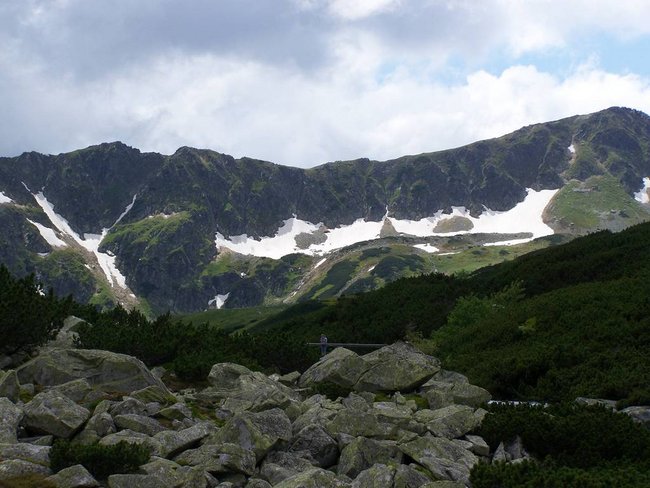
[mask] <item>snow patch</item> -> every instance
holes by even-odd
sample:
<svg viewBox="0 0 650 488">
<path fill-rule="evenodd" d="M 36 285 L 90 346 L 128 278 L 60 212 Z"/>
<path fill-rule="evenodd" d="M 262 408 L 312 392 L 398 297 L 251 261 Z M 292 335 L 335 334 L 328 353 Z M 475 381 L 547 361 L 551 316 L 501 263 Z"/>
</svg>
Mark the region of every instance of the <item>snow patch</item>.
<svg viewBox="0 0 650 488">
<path fill-rule="evenodd" d="M 116 256 L 101 252 L 98 249 L 100 244 L 110 229 L 111 228 L 103 228 L 101 234 L 84 234 L 82 237 L 73 230 L 66 219 L 54 211 L 54 207 L 47 199 L 42 191 L 36 194 L 32 194 L 39 205 L 57 229 L 64 234 L 68 235 L 76 242 L 90 252 L 94 254 L 109 283 L 113 286 L 117 285 L 118 287 L 126 288 L 126 278 L 119 270 L 116 265 Z M 135 195 L 133 201 L 116 221 L 113 225 L 117 224 L 128 212 L 135 202 Z M 26 189 L 31 192 L 27 186 L 23 183 Z"/>
<path fill-rule="evenodd" d="M 502 241 L 486 243 L 485 242 L 484 246 L 508 246 L 520 244 L 529 242 L 532 238 L 524 238 L 520 239 L 517 239 Z"/>
<path fill-rule="evenodd" d="M 13 200 L 0 191 L 0 204 L 9 203 L 13 203 Z"/>
<path fill-rule="evenodd" d="M 439 253 L 438 256 L 445 256 L 458 254 L 461 252 L 457 251 L 453 251 L 455 252 L 451 252 Z"/>
<path fill-rule="evenodd" d="M 368 270 L 368 273 L 372 272 L 376 267 L 376 265 L 371 266 Z"/>
<path fill-rule="evenodd" d="M 122 213 L 115 222 L 112 227 L 116 225 L 127 215 L 134 205 L 136 201 L 137 195 L 136 193 L 133 197 L 133 198 L 131 203 L 127 205 L 126 209 Z"/>
<path fill-rule="evenodd" d="M 317 268 L 324 263 L 327 259 L 328 258 L 324 258 L 322 259 L 315 264 L 314 269 Z"/>
<path fill-rule="evenodd" d="M 650 203 L 650 177 L 645 177 L 642 181 L 643 186 L 640 191 L 634 194 L 634 198 L 641 203 Z"/>
<path fill-rule="evenodd" d="M 515 233 L 526 232 L 532 235 L 528 240 L 552 234 L 553 230 L 542 221 L 542 214 L 544 209 L 558 190 L 547 190 L 535 191 L 529 188 L 524 200 L 508 211 L 500 212 L 487 209 L 477 218 L 472 217 L 465 207 L 454 207 L 448 215 L 439 210 L 435 215 L 418 220 L 400 220 L 388 217 L 379 221 L 366 221 L 360 218 L 352 224 L 326 230 L 327 239 L 322 243 L 310 245 L 307 249 L 297 248 L 295 237 L 300 233 L 312 233 L 321 228 L 322 224 L 316 224 L 298 219 L 295 215 L 284 222 L 274 237 L 263 237 L 258 240 L 244 234 L 227 238 L 220 233 L 216 234 L 215 245 L 219 248 L 226 248 L 241 254 L 276 259 L 291 253 L 300 253 L 312 255 L 319 255 L 361 242 L 378 239 L 385 219 L 389 220 L 397 232 L 418 237 L 441 236 L 448 236 L 450 233 L 434 233 L 433 230 L 439 221 L 455 216 L 467 218 L 473 225 L 472 230 L 456 232 L 455 234 L 480 233 Z M 432 250 L 430 245 L 426 252 L 437 252 Z"/>
<path fill-rule="evenodd" d="M 39 223 L 28 219 L 26 220 L 36 227 L 41 235 L 51 247 L 65 247 L 68 245 L 56 236 L 54 230 Z"/>
<path fill-rule="evenodd" d="M 440 250 L 436 247 L 430 244 L 426 243 L 422 244 L 417 244 L 412 247 L 414 247 L 420 249 L 429 253 L 435 253 L 439 251 Z"/>
<path fill-rule="evenodd" d="M 574 145 L 572 144 L 567 148 L 568 150 L 571 154 L 575 154 L 576 151 Z"/>
<path fill-rule="evenodd" d="M 225 295 L 215 295 L 214 299 L 208 301 L 208 307 L 214 306 L 217 309 L 221 309 L 229 297 L 230 293 L 226 293 Z"/>
</svg>

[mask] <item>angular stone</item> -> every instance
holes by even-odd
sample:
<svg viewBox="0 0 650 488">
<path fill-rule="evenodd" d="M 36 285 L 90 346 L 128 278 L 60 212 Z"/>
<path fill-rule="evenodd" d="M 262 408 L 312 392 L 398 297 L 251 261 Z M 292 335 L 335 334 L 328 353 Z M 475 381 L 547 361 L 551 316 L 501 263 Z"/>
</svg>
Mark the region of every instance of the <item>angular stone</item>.
<svg viewBox="0 0 650 488">
<path fill-rule="evenodd" d="M 197 397 L 213 401 L 229 402 L 223 407 L 233 412 L 238 412 L 246 410 L 256 412 L 274 408 L 286 408 L 293 403 L 299 402 L 299 395 L 291 389 L 277 382 L 270 379 L 265 375 L 259 372 L 254 372 L 242 366 L 231 363 L 220 363 L 213 366 L 207 379 L 212 386 L 203 390 Z"/>
<path fill-rule="evenodd" d="M 186 405 L 182 403 L 176 403 L 168 407 L 163 408 L 158 412 L 156 413 L 156 417 L 161 417 L 170 420 L 182 420 L 192 417 L 192 412 Z"/>
<path fill-rule="evenodd" d="M 17 402 L 19 398 L 20 392 L 20 384 L 15 370 L 10 370 L 8 371 L 0 371 L 0 398 L 3 397 L 7 398 L 13 402 Z"/>
<path fill-rule="evenodd" d="M 318 468 L 313 468 L 309 470 L 291 477 L 274 486 L 274 488 L 345 488 L 349 487 L 349 483 L 337 477 L 334 473 Z"/>
<path fill-rule="evenodd" d="M 108 477 L 108 488 L 165 488 L 169 485 L 164 485 L 164 480 L 155 475 L 131 474 L 115 474 Z"/>
<path fill-rule="evenodd" d="M 333 383 L 344 387 L 351 388 L 355 385 L 363 373 L 367 371 L 368 367 L 362 358 L 352 351 L 341 347 L 338 347 L 328 354 L 324 356 L 316 363 L 309 368 L 301 376 L 299 382 L 299 387 L 306 388 L 318 383 Z"/>
<path fill-rule="evenodd" d="M 394 485 L 394 477 L 396 469 L 394 467 L 383 464 L 376 464 L 364 470 L 357 476 L 352 484 L 352 488 L 392 488 Z"/>
<path fill-rule="evenodd" d="M 345 409 L 338 412 L 332 420 L 326 424 L 325 429 L 331 436 L 335 436 L 340 433 L 344 433 L 352 436 L 375 437 L 387 438 L 391 436 L 391 426 L 386 424 L 382 424 L 378 421 L 376 416 L 371 411 L 365 412 L 354 410 Z"/>
<path fill-rule="evenodd" d="M 139 471 L 143 474 L 152 475 L 161 479 L 166 487 L 183 486 L 188 474 L 188 468 L 185 468 L 174 462 L 166 459 L 158 458 L 152 458 L 150 462 L 140 467 Z"/>
<path fill-rule="evenodd" d="M 146 416 L 133 414 L 116 415 L 113 419 L 117 428 L 120 430 L 128 429 L 137 432 L 152 436 L 165 430 L 161 424 L 153 418 Z"/>
<path fill-rule="evenodd" d="M 73 380 L 63 384 L 53 387 L 52 390 L 56 391 L 74 401 L 77 403 L 81 403 L 92 390 L 90 383 L 84 378 Z"/>
<path fill-rule="evenodd" d="M 428 469 L 437 479 L 442 480 L 458 481 L 465 484 L 469 484 L 469 473 L 471 469 L 479 460 L 475 455 L 460 445 L 455 441 L 443 438 L 427 437 L 421 437 L 408 443 L 400 445 L 400 449 L 418 463 Z"/>
<path fill-rule="evenodd" d="M 0 397 L 0 443 L 10 443 L 17 442 L 17 429 L 23 418 L 24 414 L 22 409 L 17 406 L 7 398 Z"/>
<path fill-rule="evenodd" d="M 95 488 L 101 486 L 92 476 L 83 465 L 78 464 L 64 469 L 53 475 L 47 478 L 47 480 L 55 484 L 59 488 Z"/>
<path fill-rule="evenodd" d="M 464 405 L 452 405 L 435 410 L 425 410 L 417 412 L 416 417 L 418 420 L 425 417 L 428 430 L 438 437 L 444 437 L 450 439 L 458 438 L 479 427 L 488 411 L 481 409 L 477 409 Z M 423 415 L 428 412 L 428 415 Z"/>
<path fill-rule="evenodd" d="M 22 476 L 34 474 L 48 476 L 52 474 L 50 469 L 45 466 L 18 459 L 12 460 L 0 461 L 0 481 L 2 481 Z"/>
<path fill-rule="evenodd" d="M 407 405 L 402 405 L 392 402 L 375 402 L 373 405 L 373 412 L 379 421 L 389 423 L 397 426 L 404 427 L 408 426 L 412 420 L 413 412 L 411 408 Z"/>
<path fill-rule="evenodd" d="M 327 468 L 335 464 L 339 455 L 338 443 L 321 427 L 317 425 L 310 425 L 301 430 L 298 434 L 293 437 L 290 445 L 289 452 L 302 451 L 308 451 L 320 468 Z"/>
<path fill-rule="evenodd" d="M 417 488 L 423 486 L 432 480 L 409 465 L 400 464 L 396 469 L 393 484 L 394 488 Z"/>
<path fill-rule="evenodd" d="M 621 412 L 631 417 L 635 422 L 645 424 L 650 424 L 650 406 L 632 406 L 630 407 L 624 408 Z"/>
<path fill-rule="evenodd" d="M 76 379 L 85 378 L 94 388 L 109 392 L 120 392 L 127 393 L 144 388 L 151 385 L 158 385 L 162 390 L 168 391 L 164 384 L 157 378 L 153 376 L 141 361 L 131 356 L 100 350 L 72 349 L 53 349 L 42 353 L 16 370 L 21 383 L 32 383 L 43 386 L 56 386 Z"/>
<path fill-rule="evenodd" d="M 308 461 L 304 459 L 285 452 L 278 452 L 274 451 L 269 453 L 261 465 L 260 475 L 269 481 L 273 486 L 286 479 L 313 468 L 313 465 Z"/>
<path fill-rule="evenodd" d="M 470 451 L 480 456 L 485 456 L 485 457 L 489 456 L 490 451 L 489 446 L 485 440 L 481 437 L 476 435 L 466 435 L 465 439 L 473 445 L 469 449 Z"/>
<path fill-rule="evenodd" d="M 160 450 L 160 443 L 154 438 L 138 432 L 127 430 L 122 430 L 122 431 L 103 437 L 99 442 L 100 445 L 110 446 L 111 445 L 115 445 L 122 441 L 124 441 L 131 444 L 142 445 L 148 448 L 151 455 L 158 455 Z"/>
<path fill-rule="evenodd" d="M 272 485 L 266 481 L 261 479 L 255 478 L 251 478 L 245 486 L 245 488 L 272 488 Z"/>
<path fill-rule="evenodd" d="M 147 415 L 147 409 L 146 404 L 141 401 L 134 398 L 129 397 L 125 397 L 122 401 L 116 402 L 111 403 L 107 411 L 114 417 L 121 415 L 135 414 L 136 415 Z"/>
<path fill-rule="evenodd" d="M 292 428 L 294 432 L 298 432 L 309 426 L 318 426 L 325 427 L 336 415 L 338 411 L 319 405 L 314 405 L 294 421 Z"/>
<path fill-rule="evenodd" d="M 410 344 L 402 342 L 398 342 L 367 354 L 362 357 L 368 368 L 361 376 L 353 388 L 358 391 L 410 391 L 423 384 L 434 374 L 440 371 L 440 361 L 434 357 L 424 354 Z"/>
<path fill-rule="evenodd" d="M 281 383 L 287 386 L 291 386 L 296 385 L 301 375 L 298 371 L 295 371 L 288 373 L 279 377 L 278 380 Z"/>
<path fill-rule="evenodd" d="M 455 404 L 461 404 L 477 408 L 491 399 L 490 393 L 486 390 L 480 387 L 466 383 L 451 383 L 430 381 L 423 385 L 421 395 L 428 401 L 430 408 L 435 409 L 444 407 Z"/>
<path fill-rule="evenodd" d="M 24 443 L 18 443 L 14 444 L 0 444 L 0 461 L 16 459 L 27 461 L 34 464 L 39 464 L 48 467 L 49 465 L 49 454 L 52 447 L 46 446 L 40 446 Z"/>
<path fill-rule="evenodd" d="M 387 464 L 392 463 L 399 464 L 402 462 L 403 454 L 397 446 L 395 442 L 389 441 L 379 441 L 362 437 L 358 437 L 344 448 L 341 453 L 337 470 L 337 474 L 349 476 L 354 479 L 360 473 L 376 464 Z"/>
<path fill-rule="evenodd" d="M 51 434 L 63 438 L 69 438 L 80 429 L 90 416 L 89 410 L 76 404 L 75 402 L 55 391 L 46 391 L 35 396 L 24 408 L 24 416 L 23 423 L 28 430 L 37 433 Z"/>
<path fill-rule="evenodd" d="M 174 404 L 177 400 L 175 396 L 166 388 L 162 388 L 158 385 L 151 385 L 145 388 L 131 392 L 130 392 L 129 396 L 141 401 L 146 404 L 151 402 L 155 402 L 163 405 Z"/>
<path fill-rule="evenodd" d="M 173 460 L 181 465 L 198 466 L 207 471 L 214 474 L 229 473 L 242 473 L 250 476 L 255 472 L 256 458 L 252 450 L 246 449 L 239 445 L 230 443 L 222 443 L 218 444 L 205 444 L 199 448 L 184 451 Z"/>
<path fill-rule="evenodd" d="M 161 457 L 170 458 L 183 451 L 191 448 L 195 446 L 203 439 L 215 432 L 216 428 L 212 423 L 202 422 L 188 428 L 178 431 L 172 431 L 168 430 L 155 434 L 154 438 L 159 442 L 160 446 L 159 453 Z"/>
<path fill-rule="evenodd" d="M 291 424 L 289 419 L 283 411 L 277 408 L 258 413 L 246 412 L 237 415 L 228 421 L 209 441 L 217 443 L 231 443 L 240 445 L 245 449 L 253 451 L 258 462 L 274 447 L 285 444 L 291 439 Z"/>
</svg>

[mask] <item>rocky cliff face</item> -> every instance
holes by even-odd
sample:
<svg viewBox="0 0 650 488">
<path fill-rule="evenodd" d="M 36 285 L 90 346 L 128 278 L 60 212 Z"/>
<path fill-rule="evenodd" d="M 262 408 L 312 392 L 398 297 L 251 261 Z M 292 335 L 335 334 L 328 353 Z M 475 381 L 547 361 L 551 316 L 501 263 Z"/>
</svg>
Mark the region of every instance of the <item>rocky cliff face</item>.
<svg viewBox="0 0 650 488">
<path fill-rule="evenodd" d="M 274 235 L 293 214 L 303 221 L 324 226 L 302 238 L 316 240 L 329 230 L 361 220 L 380 222 L 387 215 L 397 220 L 418 220 L 463 206 L 476 218 L 486 208 L 497 211 L 509 210 L 526 197 L 527 190 L 562 189 L 570 182 L 586 182 L 591 178 L 609 178 L 615 189 L 603 196 L 599 186 L 595 189 L 605 208 L 595 223 L 588 218 L 578 222 L 570 210 L 578 192 L 566 193 L 563 205 L 558 204 L 545 218 L 556 231 L 578 233 L 604 226 L 620 227 L 647 218 L 647 212 L 635 207 L 611 217 L 632 201 L 650 172 L 650 117 L 640 112 L 616 107 L 599 113 L 530 126 L 503 137 L 447 151 L 405 157 L 383 162 L 365 160 L 330 163 L 306 170 L 245 158 L 237 159 L 215 152 L 184 147 L 169 156 L 139 151 L 119 143 L 104 144 L 57 156 L 27 153 L 15 158 L 0 158 L 0 190 L 4 196 L 0 208 L 0 257 L 15 273 L 38 272 L 46 284 L 70 282 L 66 289 L 85 301 L 90 297 L 97 303 L 121 301 L 132 304 L 134 294 L 157 311 L 189 311 L 205 308 L 210 297 L 232 291 L 229 305 L 251 305 L 267 302 L 275 286 L 286 299 L 295 289 L 285 284 L 301 281 L 290 274 L 264 285 L 264 280 L 236 284 L 244 291 L 236 293 L 234 277 L 214 272 L 219 251 L 214 243 L 217 233 L 227 239 L 244 234 L 252 238 Z M 34 198 L 40 194 L 79 238 L 64 235 Z M 52 245 L 27 219 L 45 226 L 68 245 Z M 113 264 L 124 276 L 127 287 L 116 287 L 105 267 Z M 93 249 L 86 235 L 102 235 Z"/>
</svg>

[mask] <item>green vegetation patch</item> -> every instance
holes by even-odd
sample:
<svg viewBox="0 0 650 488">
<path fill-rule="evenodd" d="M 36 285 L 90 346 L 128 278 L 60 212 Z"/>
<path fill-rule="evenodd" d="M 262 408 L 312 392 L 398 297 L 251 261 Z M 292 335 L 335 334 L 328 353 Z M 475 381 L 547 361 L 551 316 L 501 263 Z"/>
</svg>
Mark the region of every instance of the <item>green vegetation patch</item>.
<svg viewBox="0 0 650 488">
<path fill-rule="evenodd" d="M 206 323 L 213 327 L 230 332 L 254 327 L 258 325 L 268 318 L 279 313 L 288 307 L 284 305 L 278 305 L 276 306 L 265 306 L 236 309 L 228 309 L 212 310 L 179 316 L 175 317 L 185 322 Z"/>
</svg>

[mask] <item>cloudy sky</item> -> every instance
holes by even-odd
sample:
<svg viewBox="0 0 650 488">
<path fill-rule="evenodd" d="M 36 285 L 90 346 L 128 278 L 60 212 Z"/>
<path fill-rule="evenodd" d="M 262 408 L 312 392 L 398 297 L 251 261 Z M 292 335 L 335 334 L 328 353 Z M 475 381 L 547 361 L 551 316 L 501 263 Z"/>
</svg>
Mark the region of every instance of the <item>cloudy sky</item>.
<svg viewBox="0 0 650 488">
<path fill-rule="evenodd" d="M 30 150 L 55 154 L 115 139 L 143 150 L 172 153 L 182 145 L 215 149 L 238 157 L 249 156 L 289 165 L 307 167 L 328 161 L 367 157 L 383 160 L 403 155 L 449 148 L 510 132 L 524 125 L 600 110 L 616 104 L 650 112 L 650 2 L 641 0 L 347 0 L 0 0 L 0 155 L 11 156 Z"/>
</svg>

